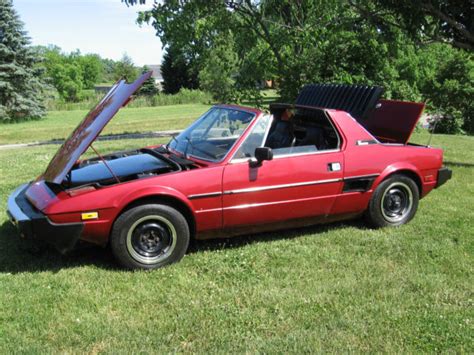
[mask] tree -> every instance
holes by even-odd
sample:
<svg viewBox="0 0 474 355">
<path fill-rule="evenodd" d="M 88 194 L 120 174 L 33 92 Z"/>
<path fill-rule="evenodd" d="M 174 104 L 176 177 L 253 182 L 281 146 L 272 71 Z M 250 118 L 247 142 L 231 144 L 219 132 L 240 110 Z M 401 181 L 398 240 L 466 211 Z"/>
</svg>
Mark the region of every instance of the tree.
<svg viewBox="0 0 474 355">
<path fill-rule="evenodd" d="M 102 75 L 103 67 L 102 61 L 100 57 L 96 54 L 88 54 L 86 55 L 79 55 L 76 60 L 78 64 L 81 69 L 83 82 L 86 89 L 93 89 L 94 85 L 98 83 Z"/>
<path fill-rule="evenodd" d="M 472 51 L 474 50 L 474 5 L 472 0 L 421 0 L 417 1 L 407 0 L 377 0 L 373 2 L 360 0 L 349 0 L 350 4 L 364 17 L 369 20 L 377 26 L 392 26 L 401 28 L 408 32 L 415 38 L 423 42 L 428 41 L 444 42 L 452 45 L 455 47 Z"/>
<path fill-rule="evenodd" d="M 256 2 L 251 0 L 231 1 L 210 0 L 205 2 L 197 0 L 177 1 L 168 0 L 155 4 L 153 9 L 140 15 L 139 21 L 151 21 L 162 41 L 165 45 L 178 47 L 195 61 L 194 65 L 201 70 L 207 66 L 205 62 L 221 37 L 231 31 L 235 42 L 234 50 L 239 58 L 239 68 L 234 87 L 240 90 L 252 90 L 262 81 L 269 78 L 276 78 L 279 82 L 280 93 L 283 99 L 290 100 L 294 99 L 302 85 L 309 81 L 333 80 L 342 78 L 348 80 L 356 75 L 357 80 L 373 82 L 381 79 L 381 70 L 375 65 L 385 65 L 387 48 L 379 44 L 383 42 L 386 35 L 357 21 L 354 10 L 349 5 L 336 0 L 324 1 L 304 0 L 292 1 L 266 0 Z M 369 61 L 362 54 L 372 55 L 375 49 L 379 61 Z M 334 51 L 334 41 L 343 52 Z M 333 62 L 327 64 L 322 61 L 329 59 Z"/>
<path fill-rule="evenodd" d="M 472 55 L 463 51 L 452 51 L 444 45 L 439 44 L 427 51 L 425 58 L 429 56 L 433 58 L 436 64 L 434 69 L 424 81 L 424 85 L 422 89 L 425 97 L 429 99 L 429 104 L 433 110 L 437 113 L 439 120 L 436 125 L 436 132 L 455 134 L 463 131 L 469 134 L 474 134 L 474 61 Z M 423 62 L 426 63 L 429 58 Z"/>
<path fill-rule="evenodd" d="M 114 60 L 106 58 L 101 58 L 102 65 L 103 71 L 102 69 L 102 74 L 99 80 L 102 82 L 106 83 L 113 82 L 115 79 L 115 64 L 116 64 Z"/>
<path fill-rule="evenodd" d="M 233 98 L 236 91 L 251 92 L 263 79 L 273 79 L 277 82 L 281 99 L 287 101 L 294 100 L 303 84 L 314 82 L 334 82 L 338 83 L 380 85 L 386 88 L 385 97 L 408 100 L 429 101 L 431 110 L 463 118 L 465 127 L 471 127 L 472 110 L 462 103 L 471 99 L 452 100 L 453 105 L 446 105 L 439 96 L 434 94 L 432 88 L 438 87 L 443 97 L 472 97 L 472 56 L 464 55 L 465 66 L 454 65 L 457 75 L 455 82 L 448 80 L 443 58 L 459 57 L 463 44 L 468 43 L 472 26 L 472 1 L 464 2 L 432 0 L 433 7 L 457 19 L 459 26 L 454 30 L 452 21 L 439 22 L 423 5 L 412 21 L 409 6 L 420 2 L 385 0 L 352 1 L 327 0 L 323 1 L 309 0 L 235 0 L 231 1 L 213 0 L 164 0 L 154 4 L 153 9 L 139 14 L 138 22 L 150 21 L 164 45 L 177 48 L 201 74 L 200 78 L 209 81 L 213 74 L 222 73 L 217 56 L 211 52 L 223 50 L 218 42 L 230 32 L 233 39 L 232 49 L 236 56 L 236 70 L 228 70 L 226 85 L 233 85 Z M 436 46 L 433 40 L 444 40 L 443 50 Z M 446 51 L 449 55 L 434 55 L 430 50 L 438 52 Z M 146 2 L 141 0 L 124 0 L 128 3 Z M 425 58 L 431 65 L 426 69 Z M 428 4 L 428 0 L 421 0 L 422 4 Z M 405 16 L 401 13 L 403 7 Z"/>
<path fill-rule="evenodd" d="M 236 77 L 238 72 L 238 59 L 233 47 L 234 40 L 230 34 L 229 36 L 221 38 L 221 40 L 216 43 L 214 48 L 208 52 L 208 58 L 205 59 L 203 68 L 199 74 L 199 78 L 202 89 L 211 93 L 212 93 L 214 99 L 223 102 L 234 101 L 234 85 L 236 81 Z"/>
<path fill-rule="evenodd" d="M 41 71 L 38 65 L 40 59 L 35 53 L 29 45 L 29 40 L 23 28 L 23 24 L 16 13 L 10 0 L 0 0 L 0 120 L 4 122 L 8 122 L 32 119 L 38 119 L 44 116 L 45 109 L 42 103 L 42 98 L 45 88 L 44 83 L 39 79 Z"/>
<path fill-rule="evenodd" d="M 159 91 L 155 83 L 155 78 L 151 77 L 145 81 L 140 89 L 138 94 L 140 95 L 151 96 L 156 95 Z M 150 70 L 151 69 L 146 66 L 145 65 L 142 69 L 142 74 L 149 72 Z"/>
<path fill-rule="evenodd" d="M 122 79 L 124 79 L 130 82 L 134 81 L 137 77 L 138 75 L 138 71 L 136 67 L 134 66 L 133 61 L 130 56 L 126 53 L 124 53 L 120 61 L 118 61 L 115 65 L 114 72 L 115 76 L 115 80 Z"/>
<path fill-rule="evenodd" d="M 55 46 L 46 47 L 40 48 L 41 52 L 45 59 L 44 62 L 45 71 L 43 75 L 46 81 L 56 89 L 59 95 L 63 100 L 75 102 L 79 100 L 84 86 L 82 71 L 81 67 L 77 60 L 78 53 L 66 55 L 67 54 L 62 53 L 60 47 Z"/>
<path fill-rule="evenodd" d="M 185 54 L 175 45 L 171 45 L 166 49 L 161 66 L 161 72 L 163 79 L 163 91 L 168 94 L 174 94 L 178 92 L 183 88 L 192 89 L 198 89 L 198 78 L 196 72 L 198 71 L 192 65 L 190 61 L 186 59 Z"/>
</svg>

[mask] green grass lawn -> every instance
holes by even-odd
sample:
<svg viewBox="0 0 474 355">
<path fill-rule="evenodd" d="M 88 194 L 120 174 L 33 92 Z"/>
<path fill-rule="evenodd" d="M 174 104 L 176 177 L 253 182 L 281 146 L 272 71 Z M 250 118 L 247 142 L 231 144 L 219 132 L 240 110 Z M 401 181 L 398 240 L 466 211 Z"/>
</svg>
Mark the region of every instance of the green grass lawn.
<svg viewBox="0 0 474 355">
<path fill-rule="evenodd" d="M 187 126 L 209 108 L 209 106 L 200 104 L 191 104 L 187 105 L 181 105 L 139 108 L 124 108 L 112 120 L 102 134 L 132 133 L 139 132 L 156 131 L 185 128 Z M 0 145 L 18 143 L 23 143 L 48 140 L 53 139 L 66 138 L 85 116 L 88 110 L 77 110 L 75 111 L 53 111 L 49 113 L 46 118 L 40 121 L 11 124 L 0 124 Z"/>
<path fill-rule="evenodd" d="M 400 228 L 376 230 L 368 229 L 359 221 L 242 237 L 221 241 L 197 242 L 181 262 L 170 267 L 150 272 L 129 272 L 118 269 L 109 251 L 98 248 L 79 250 L 67 256 L 20 241 L 5 215 L 7 195 L 18 185 L 42 172 L 57 147 L 52 145 L 13 150 L 0 151 L 0 353 L 21 352 L 110 352 L 234 352 L 294 353 L 324 351 L 440 352 L 445 351 L 472 353 L 474 348 L 474 138 L 436 135 L 432 145 L 440 145 L 446 150 L 445 159 L 454 172 L 453 179 L 421 201 L 417 216 L 411 223 Z M 195 106 L 126 110 L 130 116 L 117 118 L 111 132 L 181 128 L 207 108 Z M 1 133 L 2 143 L 65 137 L 79 118 L 77 112 L 51 114 L 50 120 L 35 124 L 18 124 Z M 154 139 L 97 142 L 99 150 L 125 149 L 156 143 Z M 413 140 L 425 143 L 428 135 L 418 133 Z M 166 108 L 168 116 L 160 116 Z"/>
</svg>

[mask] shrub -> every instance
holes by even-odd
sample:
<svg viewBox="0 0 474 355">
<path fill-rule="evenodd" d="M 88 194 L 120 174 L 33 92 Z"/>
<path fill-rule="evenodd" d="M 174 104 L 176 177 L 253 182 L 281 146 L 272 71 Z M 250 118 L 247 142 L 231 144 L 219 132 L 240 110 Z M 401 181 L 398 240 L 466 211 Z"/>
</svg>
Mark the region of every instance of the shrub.
<svg viewBox="0 0 474 355">
<path fill-rule="evenodd" d="M 161 93 L 153 96 L 136 96 L 126 107 L 147 107 L 162 106 L 184 104 L 193 104 L 197 103 L 208 104 L 212 102 L 212 95 L 204 91 L 198 90 L 181 89 L 177 94 L 171 95 Z M 61 99 L 50 99 L 46 104 L 48 110 L 83 110 L 90 109 L 100 101 L 104 94 L 99 94 L 91 90 L 84 90 L 81 94 L 82 101 L 78 102 L 67 102 Z"/>
</svg>

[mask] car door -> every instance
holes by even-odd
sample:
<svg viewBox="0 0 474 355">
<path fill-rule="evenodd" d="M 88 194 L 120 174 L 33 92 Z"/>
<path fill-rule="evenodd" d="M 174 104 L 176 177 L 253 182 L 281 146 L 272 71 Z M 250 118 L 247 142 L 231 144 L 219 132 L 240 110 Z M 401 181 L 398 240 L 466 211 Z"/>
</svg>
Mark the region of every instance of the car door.
<svg viewBox="0 0 474 355">
<path fill-rule="evenodd" d="M 225 167 L 223 175 L 223 222 L 225 228 L 239 226 L 277 222 L 294 219 L 317 216 L 324 216 L 329 213 L 337 195 L 342 192 L 343 164 L 343 155 L 339 150 L 325 151 L 305 152 L 300 149 L 290 151 L 275 154 L 274 159 L 269 161 L 264 161 L 260 167 L 251 167 L 246 159 L 239 159 L 232 161 Z"/>
</svg>

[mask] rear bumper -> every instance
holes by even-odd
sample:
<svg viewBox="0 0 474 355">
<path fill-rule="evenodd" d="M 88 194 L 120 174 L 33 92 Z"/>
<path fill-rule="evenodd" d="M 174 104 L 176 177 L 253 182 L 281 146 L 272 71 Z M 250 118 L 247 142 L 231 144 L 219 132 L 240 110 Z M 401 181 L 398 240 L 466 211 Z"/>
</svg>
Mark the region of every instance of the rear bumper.
<svg viewBox="0 0 474 355">
<path fill-rule="evenodd" d="M 449 169 L 445 167 L 442 168 L 438 170 L 437 182 L 435 188 L 437 188 L 442 185 L 446 183 L 448 180 L 452 178 L 452 170 Z"/>
<path fill-rule="evenodd" d="M 42 213 L 33 207 L 26 198 L 25 194 L 28 184 L 24 184 L 16 189 L 8 198 L 8 202 L 7 213 L 11 222 L 16 226 L 22 238 L 42 240 L 53 246 L 61 253 L 65 253 L 73 249 L 82 233 L 83 227 L 83 223 L 60 224 L 56 224 L 52 222 Z"/>
</svg>

